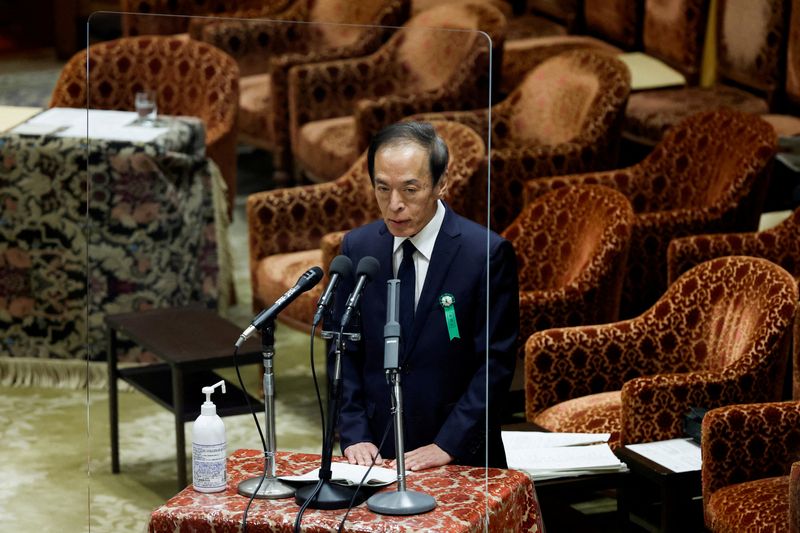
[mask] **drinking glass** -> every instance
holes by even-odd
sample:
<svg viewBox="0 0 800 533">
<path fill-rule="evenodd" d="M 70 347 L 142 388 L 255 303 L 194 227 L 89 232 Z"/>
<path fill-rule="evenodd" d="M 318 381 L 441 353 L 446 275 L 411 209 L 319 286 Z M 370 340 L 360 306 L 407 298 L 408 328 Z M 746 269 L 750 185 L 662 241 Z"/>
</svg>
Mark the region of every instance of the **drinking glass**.
<svg viewBox="0 0 800 533">
<path fill-rule="evenodd" d="M 135 98 L 135 106 L 138 117 L 136 123 L 140 125 L 151 126 L 156 124 L 157 110 L 156 92 L 152 90 L 143 90 L 136 93 Z"/>
</svg>

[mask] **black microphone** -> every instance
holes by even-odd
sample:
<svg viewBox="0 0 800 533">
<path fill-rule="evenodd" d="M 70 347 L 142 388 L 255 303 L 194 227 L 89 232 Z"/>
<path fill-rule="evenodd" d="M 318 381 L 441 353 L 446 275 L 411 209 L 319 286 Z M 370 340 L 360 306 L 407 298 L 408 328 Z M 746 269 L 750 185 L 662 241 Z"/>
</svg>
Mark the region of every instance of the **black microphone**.
<svg viewBox="0 0 800 533">
<path fill-rule="evenodd" d="M 359 261 L 356 272 L 357 282 L 353 291 L 350 295 L 347 301 L 345 310 L 342 317 L 339 330 L 343 330 L 349 322 L 358 304 L 359 299 L 366 283 L 372 280 L 377 274 L 380 268 L 379 262 L 374 257 L 366 256 Z"/>
<path fill-rule="evenodd" d="M 238 349 L 263 323 L 273 320 L 280 312 L 302 293 L 307 291 L 316 285 L 323 278 L 323 272 L 321 268 L 315 266 L 308 270 L 300 277 L 295 285 L 288 290 L 270 307 L 260 312 L 243 332 L 239 337 L 235 344 Z"/>
<path fill-rule="evenodd" d="M 335 291 L 337 285 L 342 277 L 352 278 L 353 268 L 352 261 L 347 256 L 341 255 L 337 255 L 332 261 L 329 268 L 330 281 L 320 298 L 317 305 L 317 310 L 313 319 L 312 327 L 316 327 L 319 323 L 326 309 L 329 305 Z"/>
<path fill-rule="evenodd" d="M 388 290 L 387 295 L 387 316 L 384 328 L 384 368 L 387 370 L 399 368 L 399 349 L 401 328 L 398 321 L 399 311 L 399 297 L 400 279 L 392 279 L 387 281 Z"/>
</svg>

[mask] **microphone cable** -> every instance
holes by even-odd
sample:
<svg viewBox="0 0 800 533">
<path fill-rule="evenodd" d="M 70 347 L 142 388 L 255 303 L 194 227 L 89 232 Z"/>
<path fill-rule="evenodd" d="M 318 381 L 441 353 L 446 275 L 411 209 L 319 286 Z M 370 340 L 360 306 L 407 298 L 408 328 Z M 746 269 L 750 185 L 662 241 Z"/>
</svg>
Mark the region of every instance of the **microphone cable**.
<svg viewBox="0 0 800 533">
<path fill-rule="evenodd" d="M 320 413 L 322 438 L 323 444 L 325 440 L 325 415 L 317 376 L 315 368 L 314 345 L 316 326 L 312 325 L 310 336 L 310 363 L 313 381 Z M 319 479 L 312 494 L 301 506 L 296 517 L 294 527 L 294 531 L 299 533 L 303 514 L 312 500 L 316 498 L 323 484 L 323 480 Z"/>
<path fill-rule="evenodd" d="M 383 435 L 378 447 L 378 453 L 372 457 L 372 462 L 358 484 L 352 496 L 345 514 L 341 521 L 337 530 L 338 533 L 342 533 L 346 521 L 352 508 L 354 507 L 354 503 L 359 490 L 363 487 L 370 472 L 375 465 L 378 455 L 380 455 L 380 451 L 383 447 L 393 422 L 391 419 L 387 424 Z"/>
<path fill-rule="evenodd" d="M 266 466 L 266 461 L 267 447 L 265 438 L 255 411 L 252 406 L 248 393 L 241 375 L 237 356 L 238 354 L 239 346 L 234 346 L 233 359 L 238 381 L 246 401 L 249 410 L 255 422 L 261 440 Z M 249 510 L 253 502 L 267 475 L 266 469 L 264 469 L 257 486 L 250 498 L 244 510 L 242 525 L 242 532 L 247 533 L 247 518 Z"/>
</svg>

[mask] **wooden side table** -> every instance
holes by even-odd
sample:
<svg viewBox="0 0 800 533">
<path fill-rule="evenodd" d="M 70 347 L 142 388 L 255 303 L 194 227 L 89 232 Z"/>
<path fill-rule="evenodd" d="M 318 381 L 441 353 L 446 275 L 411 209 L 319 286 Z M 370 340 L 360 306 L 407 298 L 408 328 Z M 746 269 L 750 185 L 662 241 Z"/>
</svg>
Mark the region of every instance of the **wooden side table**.
<svg viewBox="0 0 800 533">
<path fill-rule="evenodd" d="M 108 347 L 109 402 L 112 473 L 119 473 L 118 391 L 116 379 L 122 379 L 174 414 L 175 421 L 178 489 L 184 488 L 187 484 L 184 423 L 199 416 L 203 399 L 201 387 L 213 384 L 222 378 L 211 369 L 233 366 L 233 346 L 242 330 L 212 311 L 201 307 L 162 309 L 106 316 Z M 157 356 L 163 362 L 139 367 L 119 369 L 117 363 L 118 337 L 119 333 Z M 227 394 L 214 396 L 219 416 L 229 416 L 249 412 L 243 392 L 234 384 L 226 380 Z M 243 345 L 236 357 L 241 365 L 257 362 L 261 359 L 260 343 L 257 335 Z M 250 395 L 251 406 L 257 411 L 263 410 L 263 403 Z"/>
<path fill-rule="evenodd" d="M 675 472 L 623 446 L 614 453 L 627 464 L 630 472 L 619 496 L 624 512 L 638 514 L 644 503 L 649 503 L 647 497 L 655 492 L 655 498 L 660 505 L 660 517 L 659 532 L 678 532 L 703 530 L 702 501 L 697 498 L 702 496 L 701 471 Z"/>
</svg>

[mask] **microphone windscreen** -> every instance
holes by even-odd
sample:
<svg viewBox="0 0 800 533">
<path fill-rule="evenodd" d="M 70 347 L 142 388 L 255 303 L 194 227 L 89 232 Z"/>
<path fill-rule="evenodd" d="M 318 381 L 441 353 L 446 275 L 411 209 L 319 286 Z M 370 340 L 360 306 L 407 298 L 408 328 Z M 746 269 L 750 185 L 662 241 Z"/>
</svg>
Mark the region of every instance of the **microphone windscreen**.
<svg viewBox="0 0 800 533">
<path fill-rule="evenodd" d="M 318 266 L 314 266 L 304 273 L 298 280 L 297 285 L 303 287 L 303 290 L 308 290 L 313 287 L 322 280 L 324 274 L 322 269 Z"/>
<path fill-rule="evenodd" d="M 380 268 L 378 260 L 373 257 L 369 256 L 365 256 L 359 261 L 356 272 L 356 276 L 366 275 L 366 276 L 370 281 L 377 275 Z"/>
<path fill-rule="evenodd" d="M 351 260 L 349 257 L 342 255 L 337 255 L 331 262 L 329 269 L 329 274 L 332 275 L 336 273 L 345 278 L 351 278 L 353 274 L 353 265 Z"/>
</svg>

